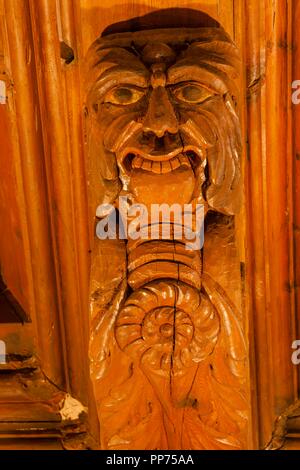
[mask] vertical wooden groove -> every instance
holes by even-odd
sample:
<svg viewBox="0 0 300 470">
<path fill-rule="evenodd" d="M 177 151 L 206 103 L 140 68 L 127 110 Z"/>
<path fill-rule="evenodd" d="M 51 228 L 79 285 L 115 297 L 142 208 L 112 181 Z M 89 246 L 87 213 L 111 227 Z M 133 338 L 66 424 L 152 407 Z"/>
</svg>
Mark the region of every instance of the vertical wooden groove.
<svg viewBox="0 0 300 470">
<path fill-rule="evenodd" d="M 287 72 L 289 64 L 288 59 L 288 46 L 288 27 L 287 2 L 279 0 L 275 1 L 266 0 L 266 39 L 267 43 L 266 66 L 266 168 L 267 200 L 267 210 L 266 217 L 268 228 L 268 249 L 267 254 L 270 268 L 268 281 L 270 295 L 268 309 L 268 320 L 272 350 L 271 354 L 272 360 L 272 381 L 274 388 L 274 411 L 276 415 L 281 413 L 293 400 L 294 395 L 293 378 L 293 369 L 291 358 L 292 319 L 291 314 L 290 267 L 292 261 L 290 257 L 289 222 L 289 212 L 288 181 L 289 177 L 287 161 L 288 119 L 288 108 L 290 101 L 290 94 L 288 94 Z"/>
<path fill-rule="evenodd" d="M 244 188 L 244 195 L 242 209 L 235 219 L 238 247 L 241 261 L 245 264 L 244 295 L 243 304 L 244 324 L 245 334 L 247 338 L 249 359 L 250 409 L 249 438 L 248 449 L 254 449 L 258 448 L 257 424 L 257 407 L 256 384 L 255 370 L 253 321 L 253 311 L 251 286 L 249 281 L 252 275 L 247 258 L 249 249 L 248 244 L 247 222 L 249 217 L 247 205 L 247 201 L 249 201 L 249 192 L 247 176 L 248 138 L 248 131 L 247 124 L 248 120 L 247 107 L 247 96 L 248 70 L 245 64 L 247 63 L 248 43 L 247 31 L 248 23 L 248 18 L 246 5 L 248 2 L 241 0 L 234 0 L 232 13 L 233 17 L 234 35 L 234 39 L 239 49 L 242 62 L 241 65 L 241 78 L 240 87 L 243 99 L 240 104 L 240 117 L 243 139 L 243 152 L 241 164 Z"/>
<path fill-rule="evenodd" d="M 56 4 L 50 0 L 41 0 L 37 2 L 29 0 L 34 33 L 36 38 L 35 51 L 37 63 L 39 91 L 43 108 L 43 123 L 44 142 L 49 180 L 51 205 L 55 235 L 55 252 L 58 286 L 64 320 L 68 366 L 71 390 L 74 395 L 85 401 L 86 397 L 87 357 L 83 339 L 84 323 L 81 301 L 76 245 L 76 232 L 78 228 L 74 215 L 76 212 L 73 188 L 72 159 L 68 121 L 68 108 L 66 100 L 66 89 L 63 76 L 57 27 Z"/>
<path fill-rule="evenodd" d="M 7 24 L 7 32 L 9 41 L 11 69 L 14 83 L 16 120 L 19 141 L 20 161 L 25 199 L 28 239 L 27 258 L 29 259 L 27 270 L 31 275 L 31 281 L 33 293 L 32 310 L 33 321 L 36 327 L 40 358 L 44 372 L 56 385 L 63 386 L 64 382 L 63 362 L 60 350 L 60 338 L 54 268 L 51 252 L 51 242 L 48 215 L 48 208 L 45 187 L 45 174 L 41 152 L 43 148 L 40 124 L 39 104 L 37 94 L 33 85 L 36 81 L 34 70 L 34 62 L 32 38 L 31 34 L 28 4 L 27 0 L 17 0 L 13 2 L 5 0 L 5 9 Z"/>
<path fill-rule="evenodd" d="M 249 251 L 248 257 L 252 260 L 250 271 L 252 280 L 253 324 L 253 340 L 255 347 L 255 354 L 253 370 L 256 376 L 260 445 L 265 446 L 271 437 L 275 419 L 295 398 L 295 375 L 291 361 L 291 345 L 294 328 L 293 282 L 292 211 L 292 193 L 291 182 L 292 174 L 290 149 L 291 145 L 291 121 L 289 85 L 291 64 L 291 34 L 288 23 L 291 7 L 284 1 L 275 1 L 267 0 L 263 3 L 256 0 L 246 2 L 247 25 L 248 113 L 248 126 L 249 156 L 247 166 L 248 191 Z"/>
<path fill-rule="evenodd" d="M 84 324 L 84 338 L 86 341 L 86 348 L 88 348 L 88 335 L 89 330 L 88 325 L 89 265 L 89 234 L 88 229 L 89 225 L 87 209 L 88 205 L 87 201 L 85 164 L 83 144 L 82 116 L 83 102 L 83 98 L 81 95 L 81 87 L 79 71 L 79 62 L 78 57 L 81 52 L 79 31 L 78 24 L 75 20 L 75 9 L 73 0 L 60 0 L 60 4 L 62 28 L 63 37 L 75 51 L 75 59 L 73 64 L 63 66 L 66 93 L 70 138 L 71 162 L 73 178 L 74 202 L 74 215 L 76 222 L 76 256 L 78 265 L 79 283 L 79 290 L 81 298 L 81 306 L 83 314 L 87 320 Z"/>
<path fill-rule="evenodd" d="M 293 31 L 294 9 L 294 0 L 287 1 L 287 91 L 287 140 L 286 144 L 287 152 L 287 174 L 288 184 L 287 189 L 288 194 L 289 236 L 289 284 L 291 308 L 291 333 L 290 347 L 296 335 L 297 328 L 297 324 L 296 295 L 296 265 L 294 235 L 294 219 L 295 215 L 294 192 L 295 187 L 294 180 L 294 164 L 293 159 L 294 153 L 293 132 L 294 126 L 291 87 L 293 79 Z M 296 367 L 293 367 L 293 376 L 294 398 L 298 399 L 298 372 Z"/>
<path fill-rule="evenodd" d="M 76 44 L 76 25 L 74 22 L 74 13 L 73 15 L 74 4 L 73 0 L 58 0 L 58 4 L 60 12 L 61 23 L 62 33 L 62 38 L 69 46 L 74 48 Z"/>
<path fill-rule="evenodd" d="M 269 351 L 266 315 L 265 251 L 265 226 L 264 209 L 262 197 L 263 191 L 263 165 L 262 142 L 262 119 L 261 110 L 262 104 L 260 88 L 263 82 L 264 71 L 260 59 L 261 48 L 260 41 L 260 9 L 256 0 L 246 1 L 247 29 L 246 33 L 247 41 L 247 72 L 248 94 L 248 138 L 249 152 L 247 166 L 248 190 L 248 220 L 249 254 L 248 252 L 250 276 L 252 280 L 252 291 L 250 295 L 252 299 L 253 313 L 253 325 L 251 341 L 255 349 L 255 358 L 252 367 L 252 378 L 256 376 L 257 388 L 253 393 L 257 396 L 258 410 L 264 410 L 264 416 L 258 413 L 260 435 L 263 443 L 270 439 L 272 428 L 272 421 L 271 410 L 273 406 L 272 401 L 270 374 Z M 259 88 L 254 88 L 257 83 Z"/>
<path fill-rule="evenodd" d="M 297 314 L 296 323 L 296 331 L 293 340 L 300 339 L 300 265 L 299 261 L 300 257 L 300 104 L 295 104 L 293 107 L 293 148 L 292 161 L 293 187 L 294 197 L 293 195 L 294 211 L 293 224 L 294 246 L 295 254 L 294 252 L 295 286 L 295 310 Z M 292 80 L 300 80 L 300 30 L 299 26 L 300 22 L 300 0 L 294 0 L 293 3 L 292 13 L 293 33 L 293 61 Z M 298 372 L 298 386 L 300 389 L 300 375 Z"/>
</svg>

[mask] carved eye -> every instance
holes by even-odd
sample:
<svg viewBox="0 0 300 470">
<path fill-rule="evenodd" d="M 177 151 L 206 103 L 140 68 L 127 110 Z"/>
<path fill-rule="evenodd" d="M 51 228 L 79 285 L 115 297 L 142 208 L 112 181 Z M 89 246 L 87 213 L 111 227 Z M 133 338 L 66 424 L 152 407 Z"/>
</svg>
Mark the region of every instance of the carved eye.
<svg viewBox="0 0 300 470">
<path fill-rule="evenodd" d="M 179 86 L 174 89 L 173 92 L 177 99 L 178 99 L 185 102 L 199 104 L 197 103 L 201 103 L 214 94 L 205 88 L 195 84 L 186 84 L 188 85 Z"/>
<path fill-rule="evenodd" d="M 115 88 L 107 93 L 104 100 L 105 103 L 108 103 L 120 105 L 127 105 L 135 103 L 145 94 L 145 90 L 132 87 L 122 86 Z"/>
</svg>

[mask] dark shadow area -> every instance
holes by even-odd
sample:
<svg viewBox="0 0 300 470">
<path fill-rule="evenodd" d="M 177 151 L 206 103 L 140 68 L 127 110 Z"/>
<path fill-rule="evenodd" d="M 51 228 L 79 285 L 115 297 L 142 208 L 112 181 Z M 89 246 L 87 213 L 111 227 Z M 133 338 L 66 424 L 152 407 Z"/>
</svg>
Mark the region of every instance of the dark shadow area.
<svg viewBox="0 0 300 470">
<path fill-rule="evenodd" d="M 27 321 L 27 316 L 23 309 L 14 297 L 5 284 L 0 274 L 0 323 L 23 323 Z"/>
<path fill-rule="evenodd" d="M 67 65 L 73 62 L 74 58 L 75 58 L 74 54 L 74 50 L 68 45 L 65 42 L 61 41 L 60 44 L 60 51 L 61 57 L 65 62 Z"/>
<path fill-rule="evenodd" d="M 207 14 L 197 10 L 186 8 L 170 8 L 168 9 L 156 10 L 145 15 L 133 18 L 129 20 L 116 23 L 107 27 L 102 33 L 102 37 L 111 34 L 126 32 L 132 32 L 150 29 L 169 28 L 188 28 L 211 27 L 220 27 L 220 25 L 217 21 Z"/>
</svg>

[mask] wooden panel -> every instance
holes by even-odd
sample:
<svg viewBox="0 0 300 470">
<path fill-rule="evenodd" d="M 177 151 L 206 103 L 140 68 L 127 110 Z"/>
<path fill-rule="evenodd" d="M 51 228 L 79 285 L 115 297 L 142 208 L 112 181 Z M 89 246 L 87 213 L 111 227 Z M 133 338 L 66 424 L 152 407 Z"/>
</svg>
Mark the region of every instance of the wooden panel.
<svg viewBox="0 0 300 470">
<path fill-rule="evenodd" d="M 6 156 L 1 163 L 0 217 L 5 229 L 0 232 L 0 260 L 4 277 L 11 290 L 33 321 L 34 336 L 39 344 L 37 351 L 44 371 L 56 384 L 69 390 L 86 403 L 89 399 L 91 415 L 95 416 L 93 399 L 89 389 L 87 351 L 88 336 L 89 228 L 91 224 L 87 210 L 83 129 L 82 122 L 84 98 L 83 76 L 84 58 L 91 43 L 111 24 L 147 14 L 162 7 L 159 0 L 134 0 L 123 2 L 112 0 L 0 0 L 1 21 L 3 26 L 3 5 L 5 5 L 6 21 L 0 36 L 0 78 L 7 81 L 8 103 L 0 106 L 1 157 Z M 299 323 L 296 333 L 296 313 L 299 309 L 299 289 L 300 275 L 298 266 L 300 213 L 299 201 L 300 179 L 299 106 L 294 108 L 295 129 L 294 138 L 294 154 L 291 153 L 292 125 L 290 86 L 292 79 L 300 79 L 299 46 L 295 51 L 293 78 L 291 58 L 291 27 L 293 21 L 295 43 L 299 42 L 300 1 L 216 0 L 168 0 L 163 3 L 164 8 L 192 8 L 206 12 L 219 21 L 238 43 L 243 59 L 241 90 L 247 86 L 248 98 L 242 97 L 242 121 L 244 145 L 245 207 L 238 218 L 237 231 L 242 274 L 245 278 L 245 325 L 250 337 L 253 428 L 252 438 L 255 446 L 265 446 L 271 437 L 275 419 L 297 396 L 298 369 L 291 364 L 291 342 L 300 337 Z M 68 65 L 60 57 L 60 44 L 63 40 L 74 51 L 75 59 Z M 290 243 L 295 233 L 295 244 Z"/>
<path fill-rule="evenodd" d="M 30 280 L 27 294 L 30 305 L 29 313 L 34 325 L 39 351 L 45 373 L 56 383 L 63 384 L 64 380 L 62 353 L 60 347 L 59 325 L 53 261 L 51 251 L 52 245 L 46 194 L 46 182 L 43 155 L 43 147 L 41 131 L 39 106 L 36 87 L 32 87 L 32 83 L 36 82 L 30 21 L 27 1 L 19 0 L 15 2 L 5 2 L 6 23 L 9 45 L 6 55 L 7 67 L 10 71 L 14 84 L 14 100 L 11 105 L 10 111 L 11 127 L 13 134 L 11 141 L 14 146 L 13 160 L 17 169 L 19 181 L 18 195 L 23 198 L 22 205 L 22 223 L 20 229 L 24 240 L 25 262 L 23 268 Z"/>
<path fill-rule="evenodd" d="M 22 232 L 22 216 L 24 209 L 23 189 L 18 168 L 14 159 L 14 148 L 13 143 L 17 136 L 12 132 L 11 125 L 11 112 L 13 112 L 13 94 L 12 79 L 5 61 L 5 55 L 7 60 L 8 55 L 6 37 L 3 1 L 1 1 L 0 6 L 0 80 L 5 88 L 6 100 L 0 104 L 0 129 L 1 151 L 0 180 L 1 178 L 0 197 L 0 214 L 1 220 L 0 243 L 0 269 L 3 277 L 13 293 L 22 305 L 25 311 L 29 314 L 30 310 L 30 304 L 28 296 L 29 290 L 29 284 L 28 273 L 24 270 L 25 260 L 25 243 L 24 236 Z"/>
<path fill-rule="evenodd" d="M 79 283 L 79 269 L 77 256 L 76 235 L 77 225 L 75 207 L 73 183 L 75 179 L 82 178 L 80 174 L 73 175 L 71 161 L 71 143 L 67 120 L 68 114 L 65 85 L 63 80 L 62 65 L 60 57 L 60 45 L 58 36 L 56 7 L 54 2 L 43 1 L 39 3 L 29 2 L 33 23 L 33 33 L 39 40 L 34 42 L 34 50 L 36 59 L 38 92 L 42 114 L 43 142 L 45 157 L 50 208 L 57 287 L 59 298 L 59 307 L 62 317 L 64 350 L 68 364 L 68 383 L 71 379 L 73 393 L 81 399 L 85 396 L 86 386 L 86 350 L 83 343 L 85 327 L 81 311 L 81 291 Z M 76 347 L 73 346 L 76 337 Z"/>
<path fill-rule="evenodd" d="M 61 2 L 43 2 L 37 7 L 35 3 L 30 2 L 33 21 L 33 34 L 40 40 L 35 42 L 40 101 L 42 112 L 43 138 L 46 155 L 46 169 L 49 189 L 56 271 L 61 311 L 63 311 L 67 349 L 67 360 L 70 373 L 70 386 L 75 395 L 84 399 L 86 391 L 87 369 L 85 364 L 87 347 L 87 294 L 89 259 L 88 231 L 89 223 L 86 210 L 84 161 L 81 125 L 81 104 L 85 95 L 79 85 L 79 75 L 86 49 L 99 33 L 99 25 L 103 29 L 113 22 L 148 12 L 150 8 L 135 3 L 125 7 L 126 15 L 121 9 L 110 4 L 105 16 L 101 10 L 105 5 L 94 2 L 82 5 L 65 0 Z M 75 60 L 68 66 L 59 59 L 60 43 L 63 39 L 75 51 Z M 216 15 L 218 10 L 214 1 L 203 9 Z M 183 6 L 200 8 L 196 2 L 187 2 Z M 232 26 L 232 11 L 227 12 L 227 20 Z M 169 2 L 168 6 L 177 7 L 179 2 Z M 72 347 L 74 337 L 77 337 L 77 348 Z"/>
<path fill-rule="evenodd" d="M 103 31 L 108 26 L 115 23 L 144 15 L 158 9 L 177 8 L 188 8 L 193 9 L 207 13 L 217 19 L 221 19 L 224 26 L 230 30 L 230 26 L 233 22 L 232 17 L 232 11 L 228 3 L 216 0 L 201 1 L 197 0 L 167 0 L 162 3 L 158 0 L 133 0 L 125 2 L 121 2 L 117 0 L 106 0 L 102 1 L 96 0 L 79 0 L 81 15 L 81 25 L 84 35 L 82 35 L 83 53 L 85 54 L 88 48 L 92 43 Z M 186 18 L 182 17 L 182 21 L 184 22 Z"/>
<path fill-rule="evenodd" d="M 30 305 L 28 295 L 29 290 L 28 279 L 28 274 L 24 268 L 25 263 L 24 244 L 24 237 L 22 233 L 22 226 L 20 210 L 20 205 L 22 192 L 18 183 L 16 176 L 16 170 L 14 166 L 13 151 L 11 143 L 12 138 L 8 138 L 10 134 L 9 119 L 7 105 L 2 104 L 0 107 L 0 129 L 1 151 L 5 158 L 0 168 L 1 187 L 0 194 L 0 211 L 1 221 L 0 244 L 0 257 L 1 261 L 0 266 L 2 275 L 6 283 L 22 305 L 25 311 L 29 314 L 30 310 Z M 9 87 L 9 81 L 6 76 L 5 82 Z M 13 98 L 9 90 L 9 101 Z M 3 74 L 0 79 L 4 79 Z"/>
</svg>

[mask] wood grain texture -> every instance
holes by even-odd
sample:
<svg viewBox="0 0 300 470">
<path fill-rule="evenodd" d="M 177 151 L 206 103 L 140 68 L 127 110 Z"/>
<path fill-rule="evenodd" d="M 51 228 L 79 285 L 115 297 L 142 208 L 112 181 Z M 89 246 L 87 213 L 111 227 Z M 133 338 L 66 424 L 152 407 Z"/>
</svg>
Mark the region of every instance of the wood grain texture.
<svg viewBox="0 0 300 470">
<path fill-rule="evenodd" d="M 62 318 L 64 335 L 69 346 L 65 352 L 68 357 L 69 381 L 71 375 L 72 387 L 77 397 L 85 397 L 84 380 L 82 376 L 85 372 L 84 340 L 81 332 L 84 332 L 84 324 L 81 314 L 81 305 L 76 244 L 76 222 L 75 217 L 69 214 L 75 214 L 74 188 L 72 184 L 71 143 L 68 125 L 68 113 L 66 91 L 65 87 L 62 94 L 63 78 L 58 35 L 55 3 L 44 1 L 37 4 L 31 4 L 31 10 L 34 21 L 33 26 L 34 33 L 40 37 L 41 41 L 34 44 L 37 61 L 37 76 L 42 114 L 44 146 L 47 169 L 47 179 L 50 195 L 53 241 L 55 253 L 57 288 L 59 292 L 61 319 Z M 74 338 L 76 338 L 77 347 L 72 347 Z"/>
<path fill-rule="evenodd" d="M 293 318 L 286 319 L 286 311 L 292 315 L 290 289 L 290 260 L 289 238 L 291 234 L 291 221 L 289 217 L 289 186 L 288 182 L 290 166 L 286 164 L 282 155 L 287 155 L 287 141 L 289 143 L 288 114 L 291 107 L 288 81 L 290 64 L 288 49 L 289 34 L 286 27 L 288 14 L 287 5 L 280 2 L 266 2 L 266 35 L 271 41 L 267 43 L 266 56 L 266 120 L 266 149 L 265 174 L 267 189 L 267 211 L 265 215 L 267 223 L 267 235 L 268 239 L 267 254 L 269 264 L 267 297 L 270 311 L 273 312 L 269 335 L 272 351 L 270 369 L 274 374 L 273 380 L 275 400 L 274 407 L 277 414 L 289 401 L 294 392 L 293 379 L 293 367 L 291 363 L 288 345 L 291 334 Z M 270 120 L 268 109 L 274 109 L 274 114 Z M 279 187 L 286 188 L 282 193 L 278 192 Z M 274 371 L 281 370 L 281 377 Z"/>
<path fill-rule="evenodd" d="M 30 280 L 27 294 L 30 304 L 28 312 L 34 322 L 38 344 L 45 371 L 57 383 L 63 384 L 63 365 L 61 351 L 59 347 L 59 327 L 54 272 L 51 250 L 50 226 L 48 216 L 48 207 L 45 189 L 45 169 L 43 163 L 43 148 L 37 90 L 30 85 L 36 81 L 33 53 L 33 48 L 28 3 L 23 1 L 19 1 L 14 4 L 5 1 L 5 11 L 7 19 L 7 31 L 10 47 L 10 64 L 12 77 L 14 84 L 14 110 L 12 102 L 11 129 L 15 134 L 13 160 L 18 167 L 21 187 L 18 192 L 19 197 L 24 197 L 23 205 L 22 221 L 19 228 L 25 241 L 24 251 L 26 259 L 24 269 Z M 42 256 L 44 262 L 40 262 Z"/>
<path fill-rule="evenodd" d="M 103 266 L 107 261 L 106 247 L 112 243 L 117 249 L 119 240 L 95 240 L 95 251 L 92 258 L 91 299 L 91 336 L 90 349 L 91 371 L 100 424 L 101 445 L 103 449 L 239 449 L 248 447 L 248 350 L 241 324 L 244 313 L 238 311 L 234 303 L 241 295 L 241 281 L 234 248 L 234 222 L 226 228 L 222 218 L 207 218 L 205 234 L 212 242 L 187 254 L 183 248 L 184 238 L 171 237 L 171 251 L 163 233 L 157 233 L 154 240 L 120 240 L 118 250 L 123 258 L 121 267 L 119 253 L 110 258 L 110 272 L 103 277 Z M 87 59 L 87 122 L 89 171 L 88 178 L 92 207 L 103 202 L 117 205 L 124 226 L 128 224 L 117 198 L 120 194 L 133 204 L 143 204 L 150 210 L 152 204 L 202 204 L 206 211 L 234 216 L 238 211 L 240 203 L 240 171 L 241 137 L 237 110 L 238 92 L 235 81 L 238 77 L 239 61 L 236 47 L 221 28 L 186 29 L 182 28 L 114 34 L 100 38 L 91 46 Z M 137 396 L 144 395 L 137 408 Z"/>
<path fill-rule="evenodd" d="M 40 366 L 51 380 L 89 403 L 90 425 L 97 436 L 98 428 L 95 405 L 88 378 L 87 346 L 89 334 L 88 304 L 89 250 L 94 230 L 93 215 L 88 212 L 86 193 L 84 106 L 84 90 L 85 58 L 88 47 L 105 29 L 116 23 L 136 18 L 135 25 L 141 25 L 143 16 L 163 7 L 158 0 L 131 1 L 103 0 L 67 0 L 30 2 L 26 0 L 0 0 L 0 77 L 7 85 L 7 105 L 0 105 L 1 161 L 0 215 L 1 219 L 0 249 L 1 271 L 10 289 L 33 321 L 25 325 L 2 325 L 0 334 L 8 338 L 9 352 L 20 356 L 11 360 L 7 367 L 21 369 L 33 359 L 35 365 Z M 231 299 L 238 311 L 244 313 L 243 327 L 250 342 L 252 431 L 249 440 L 249 447 L 264 447 L 270 440 L 276 419 L 296 397 L 299 386 L 299 370 L 291 362 L 291 342 L 299 338 L 299 270 L 297 261 L 299 250 L 299 106 L 291 107 L 291 80 L 299 79 L 299 1 L 217 0 L 190 1 L 166 0 L 163 8 L 190 8 L 207 13 L 220 22 L 238 45 L 242 59 L 238 88 L 240 97 L 240 117 L 244 153 L 241 167 L 244 186 L 243 210 L 235 218 L 234 243 L 226 224 L 224 239 L 215 228 L 206 245 L 229 244 L 221 263 L 227 263 L 234 275 L 235 291 Z M 93 255 L 104 261 L 97 273 L 110 296 L 126 288 L 121 281 L 126 259 L 126 250 L 107 243 L 104 250 L 97 245 Z M 74 60 L 68 64 L 60 57 L 62 42 L 74 53 Z M 286 442 L 286 448 L 296 448 L 297 441 L 292 431 Z M 208 263 L 213 279 L 217 274 L 215 254 Z M 219 283 L 226 292 L 231 281 L 220 275 Z M 108 283 L 109 273 L 118 271 L 113 283 Z M 187 11 L 182 17 L 182 27 L 190 19 Z M 240 269 L 242 277 L 242 290 L 237 289 Z M 19 415 L 22 408 L 16 403 Z"/>
<path fill-rule="evenodd" d="M 9 65 L 9 57 L 8 44 L 5 19 L 4 14 L 4 2 L 2 1 L 0 5 L 1 10 L 0 23 L 0 78 L 5 89 L 6 99 L 6 104 L 2 104 L 0 108 L 0 119 L 1 123 L 0 128 L 2 146 L 1 151 L 2 160 L 1 163 L 1 188 L 0 199 L 1 227 L 6 228 L 1 230 L 0 240 L 1 262 L 1 272 L 6 281 L 10 286 L 10 288 L 28 314 L 30 310 L 30 302 L 28 297 L 29 285 L 28 272 L 21 267 L 25 265 L 25 252 L 26 240 L 20 228 L 24 222 L 24 197 L 22 197 L 22 181 L 20 175 L 19 165 L 13 157 L 15 152 L 18 148 L 15 144 L 17 137 L 16 130 L 11 125 L 14 120 L 12 116 L 14 111 L 13 104 L 13 83 Z"/>
<path fill-rule="evenodd" d="M 294 281 L 295 303 L 296 321 L 297 325 L 294 338 L 299 340 L 300 336 L 300 269 L 298 260 L 300 255 L 300 106 L 296 104 L 293 108 L 293 152 L 291 160 L 292 166 L 291 174 L 293 175 L 293 202 L 294 208 L 293 215 L 294 219 L 293 230 L 294 247 L 295 251 L 294 256 L 294 261 L 295 277 Z M 293 48 L 294 52 L 293 61 L 292 80 L 300 80 L 300 34 L 298 26 L 300 19 L 300 4 L 299 0 L 296 0 L 293 4 Z M 298 389 L 300 385 L 300 376 L 298 371 Z"/>
<path fill-rule="evenodd" d="M 83 39 L 83 52 L 86 53 L 89 46 L 103 31 L 108 26 L 115 23 L 137 17 L 141 17 L 151 12 L 162 8 L 162 4 L 157 0 L 145 0 L 131 1 L 124 3 L 117 0 L 105 0 L 100 3 L 96 0 L 80 0 L 81 20 L 85 30 L 85 35 Z M 231 33 L 230 25 L 233 23 L 233 13 L 230 7 L 232 4 L 231 0 L 228 9 L 228 1 L 210 0 L 203 2 L 196 0 L 184 0 L 179 2 L 178 0 L 166 0 L 163 4 L 163 9 L 174 8 L 193 9 L 207 13 L 217 19 L 222 18 L 222 25 Z M 184 25 L 185 21 L 190 19 L 188 11 L 182 18 L 182 24 Z"/>
<path fill-rule="evenodd" d="M 293 231 L 292 227 L 293 219 L 292 187 L 293 175 L 291 153 L 292 149 L 291 140 L 292 131 L 290 86 L 291 82 L 291 28 L 293 15 L 290 1 L 286 4 L 266 2 L 258 9 L 256 2 L 247 2 L 247 35 L 248 127 L 249 153 L 246 168 L 248 195 L 248 254 L 249 258 L 251 296 L 253 303 L 253 336 L 252 343 L 255 349 L 255 359 L 253 359 L 253 371 L 257 381 L 256 391 L 260 432 L 260 445 L 265 446 L 274 427 L 274 419 L 297 397 L 297 372 L 291 361 L 291 343 L 295 333 L 294 284 L 294 274 Z"/>
</svg>

